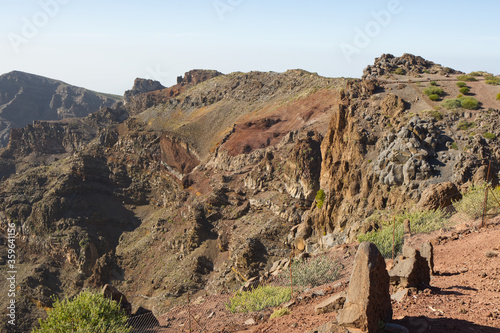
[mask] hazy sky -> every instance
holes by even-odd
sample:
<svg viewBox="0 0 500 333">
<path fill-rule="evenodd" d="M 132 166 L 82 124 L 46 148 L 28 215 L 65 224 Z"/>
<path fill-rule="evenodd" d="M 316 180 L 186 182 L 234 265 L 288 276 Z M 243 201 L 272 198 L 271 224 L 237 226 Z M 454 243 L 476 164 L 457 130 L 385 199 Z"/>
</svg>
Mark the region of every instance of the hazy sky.
<svg viewBox="0 0 500 333">
<path fill-rule="evenodd" d="M 178 1 L 160 0 L 131 1 L 122 0 L 0 0 L 0 73 L 19 70 L 50 77 L 98 91 L 120 94 L 131 87 L 136 77 L 157 79 L 167 86 L 174 84 L 176 77 L 191 69 L 216 69 L 224 73 L 236 71 L 282 71 L 299 68 L 332 77 L 360 77 L 364 68 L 384 52 L 398 56 L 408 52 L 462 71 L 485 70 L 500 75 L 500 0 L 465 1 L 391 0 L 385 1 L 369 0 L 350 1 L 316 0 L 185 0 Z"/>
</svg>

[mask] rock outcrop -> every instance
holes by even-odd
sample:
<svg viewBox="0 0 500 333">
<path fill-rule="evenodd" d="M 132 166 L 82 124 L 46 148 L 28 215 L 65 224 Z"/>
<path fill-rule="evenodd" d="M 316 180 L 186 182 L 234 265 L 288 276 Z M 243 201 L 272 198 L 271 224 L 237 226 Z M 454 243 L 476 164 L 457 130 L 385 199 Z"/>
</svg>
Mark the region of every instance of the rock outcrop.
<svg viewBox="0 0 500 333">
<path fill-rule="evenodd" d="M 427 259 L 421 256 L 420 251 L 404 245 L 403 250 L 403 254 L 401 259 L 396 261 L 394 267 L 389 272 L 391 284 L 395 285 L 399 288 L 416 288 L 423 289 L 429 285 L 430 281 L 430 268 Z"/>
<path fill-rule="evenodd" d="M 386 270 L 385 261 L 377 248 L 373 243 L 364 242 L 359 245 L 358 251 L 354 260 L 354 265 L 347 293 L 347 297 L 343 308 L 339 313 L 337 320 L 339 324 L 348 327 L 354 327 L 370 333 L 376 332 L 380 321 L 385 323 L 390 322 L 392 318 L 392 308 L 389 290 L 389 276 Z"/>
</svg>

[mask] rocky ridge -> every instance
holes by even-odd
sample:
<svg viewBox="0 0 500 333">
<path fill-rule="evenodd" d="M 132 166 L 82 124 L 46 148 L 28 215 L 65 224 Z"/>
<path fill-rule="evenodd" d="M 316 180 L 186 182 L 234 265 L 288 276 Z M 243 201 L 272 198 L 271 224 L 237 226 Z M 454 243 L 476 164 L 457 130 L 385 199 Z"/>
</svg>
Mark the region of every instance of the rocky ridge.
<svg viewBox="0 0 500 333">
<path fill-rule="evenodd" d="M 484 180 L 488 161 L 492 161 L 493 182 L 497 180 L 500 152 L 497 140 L 483 138 L 487 130 L 499 136 L 498 109 L 463 110 L 439 110 L 440 118 L 431 112 L 436 105 L 422 95 L 426 80 L 419 86 L 403 81 L 329 79 L 299 69 L 282 73 L 235 73 L 210 77 L 213 72 L 179 82 L 179 86 L 137 94 L 127 104 L 105 109 L 83 119 L 72 119 L 62 122 L 38 122 L 12 133 L 10 145 L 0 155 L 3 180 L 0 185 L 0 209 L 6 221 L 16 221 L 24 261 L 20 268 L 20 280 L 26 290 L 22 305 L 34 317 L 44 315 L 35 305 L 50 306 L 49 294 L 74 295 L 84 286 L 100 286 L 112 282 L 136 308 L 142 306 L 159 314 L 176 304 L 188 288 L 196 293 L 214 294 L 238 288 L 244 279 L 263 276 L 278 260 L 302 253 L 317 253 L 354 238 L 360 232 L 377 227 L 367 218 L 377 210 L 400 210 L 419 204 L 427 188 L 449 181 L 458 190 Z M 484 104 L 491 103 L 489 95 L 477 96 Z M 20 330 L 30 327 L 34 321 L 27 319 Z M 462 119 L 477 126 L 459 126 Z M 434 205 L 433 192 L 425 195 Z M 144 107 L 133 101 L 148 100 Z M 140 86 L 159 88 L 151 82 Z M 432 73 L 438 82 L 445 77 Z M 325 198 L 316 198 L 321 188 Z"/>
</svg>

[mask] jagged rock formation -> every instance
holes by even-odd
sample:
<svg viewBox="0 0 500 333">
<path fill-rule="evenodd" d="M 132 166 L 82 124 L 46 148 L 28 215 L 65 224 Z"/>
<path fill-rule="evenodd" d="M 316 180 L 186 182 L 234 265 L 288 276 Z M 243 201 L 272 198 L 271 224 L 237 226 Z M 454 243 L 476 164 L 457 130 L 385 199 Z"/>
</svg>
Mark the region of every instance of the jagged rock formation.
<svg viewBox="0 0 500 333">
<path fill-rule="evenodd" d="M 8 141 L 10 130 L 16 128 L 21 128 L 38 120 L 58 120 L 86 116 L 102 107 L 111 106 L 121 99 L 117 96 L 102 94 L 66 84 L 60 81 L 18 71 L 14 71 L 0 76 L 0 146 L 5 146 Z"/>
<path fill-rule="evenodd" d="M 463 73 L 452 69 L 436 64 L 421 57 L 406 53 L 399 57 L 395 57 L 391 54 L 384 54 L 380 57 L 375 59 L 374 65 L 370 65 L 365 68 L 363 72 L 363 79 L 372 79 L 381 77 L 390 74 L 398 74 L 414 76 L 418 76 L 423 73 L 434 74 L 441 74 L 445 75 L 450 74 L 458 74 Z M 395 70 L 400 69 L 400 72 Z"/>
</svg>

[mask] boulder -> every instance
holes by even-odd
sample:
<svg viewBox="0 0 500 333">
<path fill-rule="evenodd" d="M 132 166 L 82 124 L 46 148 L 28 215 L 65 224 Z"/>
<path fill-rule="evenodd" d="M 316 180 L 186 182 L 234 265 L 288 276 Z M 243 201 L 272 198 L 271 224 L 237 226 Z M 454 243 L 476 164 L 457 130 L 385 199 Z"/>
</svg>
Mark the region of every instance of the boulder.
<svg viewBox="0 0 500 333">
<path fill-rule="evenodd" d="M 370 332 L 377 332 L 379 321 L 388 322 L 392 319 L 392 308 L 389 290 L 389 276 L 386 269 L 385 261 L 375 244 L 366 242 L 360 244 L 357 252 L 344 306 L 337 317 L 338 323 L 343 326 L 356 328 Z"/>
<path fill-rule="evenodd" d="M 318 314 L 328 313 L 342 309 L 343 306 L 345 302 L 347 294 L 345 292 L 341 292 L 334 295 L 325 300 L 315 307 L 315 311 L 317 315 Z"/>
<path fill-rule="evenodd" d="M 424 257 L 427 261 L 429 266 L 429 270 L 431 275 L 434 275 L 434 258 L 433 247 L 432 243 L 428 242 L 422 244 L 420 250 L 422 257 Z"/>
<path fill-rule="evenodd" d="M 441 183 L 437 184 L 434 184 L 428 187 L 423 193 L 417 207 L 423 210 L 434 210 L 450 206 L 452 202 L 461 199 L 462 196 L 459 191 L 456 185 L 449 181 Z"/>
<path fill-rule="evenodd" d="M 391 284 L 395 285 L 401 288 L 408 288 L 413 287 L 420 288 L 423 286 L 428 286 L 430 282 L 430 272 L 429 265 L 426 259 L 420 255 L 420 251 L 405 245 L 403 248 L 403 258 L 397 262 L 389 272 Z"/>
</svg>

